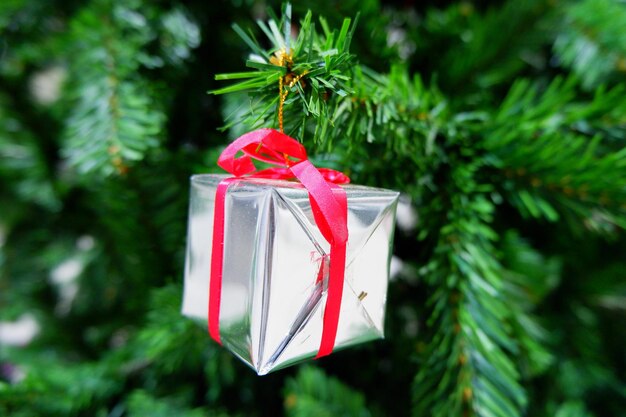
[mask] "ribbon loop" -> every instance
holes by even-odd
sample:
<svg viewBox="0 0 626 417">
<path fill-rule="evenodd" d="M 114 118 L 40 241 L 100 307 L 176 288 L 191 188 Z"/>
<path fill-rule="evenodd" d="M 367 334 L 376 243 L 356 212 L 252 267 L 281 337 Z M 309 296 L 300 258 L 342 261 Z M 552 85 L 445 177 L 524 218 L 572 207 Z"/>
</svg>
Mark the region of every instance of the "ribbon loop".
<svg viewBox="0 0 626 417">
<path fill-rule="evenodd" d="M 330 245 L 330 261 L 328 285 L 328 294 L 324 311 L 322 337 L 316 358 L 330 354 L 334 347 L 339 320 L 346 259 L 346 247 L 348 239 L 347 216 L 347 198 L 345 192 L 338 184 L 347 184 L 350 180 L 345 174 L 331 169 L 317 168 L 309 161 L 304 146 L 294 139 L 276 130 L 263 128 L 245 134 L 228 145 L 218 159 L 218 165 L 236 177 L 247 176 L 257 178 L 290 179 L 296 178 L 308 192 L 314 218 L 322 234 Z M 216 193 L 211 268 L 211 278 L 209 294 L 209 333 L 220 344 L 219 325 L 224 237 L 224 204 L 226 191 L 233 177 L 219 183 Z M 252 159 L 275 165 L 274 167 L 258 171 Z"/>
<path fill-rule="evenodd" d="M 291 165 L 285 158 L 294 158 L 293 164 L 307 159 L 306 151 L 302 144 L 290 137 L 273 129 L 264 128 L 247 133 L 237 139 L 227 146 L 218 159 L 218 165 L 235 176 L 242 176 L 254 173 L 256 170 L 252 158 L 268 163 L 284 167 Z M 237 157 L 237 154 L 241 151 L 245 155 Z"/>
</svg>

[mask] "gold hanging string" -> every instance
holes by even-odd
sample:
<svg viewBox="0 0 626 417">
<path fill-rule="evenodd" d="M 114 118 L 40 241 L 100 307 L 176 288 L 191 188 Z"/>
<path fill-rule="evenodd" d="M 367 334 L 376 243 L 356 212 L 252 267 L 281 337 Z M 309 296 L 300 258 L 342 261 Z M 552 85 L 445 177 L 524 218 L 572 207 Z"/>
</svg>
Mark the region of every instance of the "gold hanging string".
<svg viewBox="0 0 626 417">
<path fill-rule="evenodd" d="M 279 106 L 278 113 L 279 129 L 281 133 L 284 133 L 283 112 L 284 112 L 284 102 L 286 98 L 288 91 L 283 91 L 284 78 L 282 75 L 279 79 Z"/>
<path fill-rule="evenodd" d="M 287 68 L 287 74 L 279 78 L 279 102 L 278 115 L 279 129 L 281 133 L 284 133 L 284 104 L 287 96 L 290 90 L 294 86 L 306 75 L 307 71 L 305 71 L 301 74 L 294 76 L 290 71 L 290 69 L 293 64 L 293 58 L 290 50 L 288 54 L 285 48 L 275 52 L 275 56 L 271 57 L 269 62 L 275 65 Z"/>
</svg>

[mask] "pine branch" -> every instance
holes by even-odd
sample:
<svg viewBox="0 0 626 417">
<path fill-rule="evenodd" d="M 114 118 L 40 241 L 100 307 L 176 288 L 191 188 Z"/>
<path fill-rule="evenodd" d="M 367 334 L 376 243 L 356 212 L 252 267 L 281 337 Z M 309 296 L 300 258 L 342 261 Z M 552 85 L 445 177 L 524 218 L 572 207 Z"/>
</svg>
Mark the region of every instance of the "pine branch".
<svg viewBox="0 0 626 417">
<path fill-rule="evenodd" d="M 589 412 L 585 406 L 581 401 L 568 401 L 563 404 L 559 407 L 554 415 L 556 417 L 593 417 L 594 415 Z"/>
<path fill-rule="evenodd" d="M 46 159 L 42 154 L 34 135 L 29 129 L 25 127 L 18 117 L 9 110 L 9 100 L 0 94 L 0 177 L 8 189 L 0 189 L 0 198 L 6 201 L 7 208 L 11 205 L 16 206 L 15 196 L 19 202 L 34 202 L 50 209 L 58 209 L 60 204 L 59 198 L 49 175 L 49 170 Z M 3 216 L 6 221 L 10 217 L 7 209 Z"/>
<path fill-rule="evenodd" d="M 150 309 L 146 319 L 146 324 L 129 342 L 124 348 L 125 352 L 117 353 L 125 359 L 125 369 L 131 369 L 133 363 L 139 363 L 144 367 L 151 367 L 152 371 L 164 375 L 183 370 L 197 369 L 202 365 L 203 353 L 207 347 L 207 341 L 205 337 L 206 329 L 188 320 L 180 320 L 180 285 L 170 285 L 152 291 L 150 295 Z M 187 349 L 179 349 L 182 344 Z"/>
<path fill-rule="evenodd" d="M 503 272 L 504 292 L 507 300 L 512 300 L 508 305 L 512 311 L 509 318 L 512 328 L 512 333 L 519 347 L 518 361 L 520 365 L 520 369 L 525 380 L 545 373 L 555 360 L 555 355 L 547 348 L 554 343 L 554 339 L 544 327 L 534 311 L 555 288 L 559 284 L 562 266 L 560 260 L 556 258 L 547 259 L 534 249 L 514 232 L 508 232 L 505 236 L 502 243 L 502 264 L 507 269 Z"/>
<path fill-rule="evenodd" d="M 428 304 L 432 310 L 428 323 L 432 336 L 419 356 L 420 369 L 415 379 L 413 391 L 415 416 L 431 416 L 440 417 L 452 415 L 496 416 L 501 417 L 522 415 L 527 401 L 525 391 L 520 383 L 521 376 L 511 356 L 518 353 L 508 322 L 510 311 L 503 287 L 503 267 L 494 256 L 493 241 L 497 235 L 489 226 L 494 207 L 479 191 L 481 187 L 472 179 L 479 165 L 452 163 L 451 181 L 454 187 L 445 198 L 441 197 L 430 207 L 448 207 L 445 217 L 448 223 L 441 227 L 433 257 L 424 270 L 427 281 L 433 290 Z"/>
<path fill-rule="evenodd" d="M 426 87 L 418 76 L 411 77 L 405 67 L 393 66 L 389 74 L 384 75 L 355 63 L 348 50 L 354 28 L 347 19 L 338 33 L 326 29 L 324 35 L 317 35 L 309 13 L 302 22 L 293 52 L 293 69 L 263 63 L 260 65 L 248 60 L 248 65 L 260 70 L 218 75 L 219 80 L 247 79 L 212 93 L 221 94 L 247 91 L 251 97 L 247 100 L 236 94 L 227 97 L 226 118 L 228 122 L 225 127 L 237 134 L 259 127 L 278 127 L 277 117 L 279 104 L 278 86 L 280 77 L 287 79 L 302 75 L 300 81 L 293 86 L 285 102 L 285 131 L 319 149 L 328 150 L 336 146 L 352 148 L 365 143 L 378 143 L 399 153 L 410 154 L 416 162 L 425 154 L 433 153 L 436 136 L 454 128 L 444 98 L 435 87 Z M 281 48 L 280 44 L 264 51 L 252 37 L 236 26 L 236 31 L 254 51 L 253 58 L 270 57 Z M 277 42 L 276 36 L 266 33 L 272 41 Z M 273 26 L 280 26 L 274 21 Z"/>
<path fill-rule="evenodd" d="M 143 159 L 146 153 L 157 146 L 165 118 L 163 112 L 154 106 L 154 102 L 146 84 L 136 75 L 143 57 L 142 48 L 152 37 L 149 26 L 138 10 L 114 4 L 109 0 L 98 0 L 84 10 L 72 21 L 72 35 L 79 42 L 73 52 L 71 67 L 75 82 L 73 93 L 75 97 L 73 109 L 67 123 L 63 153 L 81 173 L 99 173 L 109 175 L 115 172 L 125 173 L 129 163 Z"/>
<path fill-rule="evenodd" d="M 163 398 L 158 398 L 152 395 L 147 390 L 135 390 L 129 396 L 127 404 L 129 417 L 169 417 L 174 415 L 184 417 L 228 417 L 228 414 L 221 412 L 214 412 L 199 408 L 192 409 L 187 406 L 188 398 L 171 396 Z"/>
<path fill-rule="evenodd" d="M 161 29 L 162 33 L 159 39 L 163 55 L 169 64 L 179 68 L 184 65 L 191 57 L 192 50 L 198 46 L 201 40 L 199 27 L 190 16 L 188 12 L 182 7 L 177 7 L 163 14 L 161 20 Z"/>
<path fill-rule="evenodd" d="M 332 116 L 337 110 L 340 100 L 352 92 L 349 82 L 353 59 L 348 49 L 355 29 L 350 19 L 345 19 L 340 31 L 331 31 L 323 18 L 319 21 L 323 34 L 317 31 L 310 12 L 302 20 L 297 38 L 292 40 L 291 7 L 287 5 L 281 21 L 273 19 L 266 24 L 259 21 L 259 26 L 272 45 L 268 51 L 261 48 L 255 38 L 236 25 L 232 27 L 254 53 L 246 63 L 253 71 L 216 75 L 217 80 L 246 79 L 229 86 L 211 92 L 215 94 L 249 91 L 254 97 L 249 106 L 241 107 L 225 128 L 235 125 L 243 125 L 250 129 L 267 126 L 279 127 L 280 109 L 279 86 L 283 83 L 287 95 L 284 104 L 285 132 L 302 139 L 311 134 L 314 142 L 321 142 L 328 131 Z M 284 28 L 282 32 L 277 28 Z"/>
<path fill-rule="evenodd" d="M 163 173 L 145 164 L 120 178 L 112 178 L 108 181 L 94 184 L 93 189 L 88 195 L 85 209 L 98 221 L 90 225 L 90 229 L 105 252 L 96 260 L 90 270 L 89 283 L 85 291 L 93 288 L 98 291 L 97 284 L 105 288 L 109 297 L 102 300 L 109 308 L 119 304 L 118 308 L 128 312 L 142 310 L 146 307 L 146 299 L 143 295 L 147 281 L 154 285 L 161 285 L 179 271 L 180 266 L 176 264 L 176 268 L 166 261 L 182 249 L 181 234 L 172 237 L 172 232 L 179 233 L 184 229 L 184 200 L 173 189 L 178 187 L 179 182 L 174 179 L 171 172 Z"/>
<path fill-rule="evenodd" d="M 203 365 L 210 373 L 211 391 L 215 391 L 233 384 L 232 356 L 221 350 L 211 349 L 207 356 L 206 330 L 190 321 L 180 319 L 180 285 L 154 289 L 150 295 L 150 311 L 144 327 L 138 332 L 127 322 L 119 325 L 117 333 L 111 337 L 114 349 L 102 349 L 97 361 L 76 361 L 76 355 L 68 355 L 68 351 L 47 348 L 47 355 L 42 355 L 33 348 L 12 351 L 10 356 L 20 371 L 24 373 L 24 380 L 17 384 L 0 384 L 0 413 L 8 415 L 19 415 L 20 407 L 28 401 L 30 411 L 42 416 L 67 416 L 92 415 L 115 409 L 127 409 L 131 415 L 171 415 L 173 408 L 180 412 L 187 410 L 190 416 L 201 415 L 224 416 L 224 413 L 206 409 L 193 409 L 193 392 L 185 388 L 180 379 L 192 378 L 196 380 L 201 377 Z M 154 389 L 155 385 L 163 387 L 173 375 L 178 375 L 173 383 L 183 387 L 177 394 L 163 398 L 157 398 L 141 390 L 135 390 L 125 398 L 125 404 L 117 404 L 121 392 L 133 386 L 133 380 Z M 0 354 L 4 355 L 6 349 L 1 349 Z"/>
<path fill-rule="evenodd" d="M 587 0 L 579 2 L 571 2 L 565 9 L 561 23 L 562 27 L 554 43 L 554 51 L 564 65 L 572 69 L 573 73 L 580 77 L 585 88 L 590 89 L 598 86 L 602 83 L 623 79 L 623 75 L 626 70 L 626 37 L 624 33 L 623 26 L 626 19 L 626 8 L 623 3 L 613 0 Z"/>
<path fill-rule="evenodd" d="M 25 314 L 33 316 L 39 323 L 49 321 L 45 329 L 51 343 L 56 343 L 69 351 L 75 348 L 68 346 L 68 339 L 56 333 L 55 309 L 60 303 L 56 302 L 63 297 L 57 295 L 60 289 L 55 285 L 56 277 L 55 269 L 71 259 L 74 268 L 83 264 L 82 251 L 77 250 L 77 236 L 70 230 L 60 230 L 58 222 L 58 213 L 27 204 L 23 205 L 13 200 L 6 208 L 2 207 L 0 257 L 0 320 L 14 320 Z M 70 271 L 70 280 L 74 274 Z M 64 274 L 67 283 L 68 274 Z M 4 352 L 0 346 L 0 355 Z M 38 222 L 32 222 L 34 217 Z"/>
<path fill-rule="evenodd" d="M 139 378 L 148 386 L 156 384 L 160 387 L 167 389 L 168 379 L 173 378 L 173 384 L 184 386 L 184 380 L 193 379 L 198 384 L 203 377 L 208 383 L 206 390 L 204 403 L 210 406 L 217 405 L 227 389 L 241 389 L 242 380 L 235 379 L 235 359 L 230 353 L 207 342 L 205 327 L 191 321 L 180 319 L 180 285 L 171 285 L 151 291 L 150 296 L 150 309 L 145 324 L 139 331 L 132 335 L 126 344 L 117 351 L 108 356 L 107 360 L 119 368 L 122 374 L 129 378 Z M 129 399 L 129 409 L 140 414 L 144 409 L 147 415 L 169 409 L 174 406 L 190 408 L 195 400 L 187 394 L 184 398 L 170 398 L 156 399 L 156 404 L 144 401 L 152 398 L 149 393 L 139 392 L 132 393 Z M 221 416 L 225 414 L 212 410 L 203 409 L 211 415 Z"/>
<path fill-rule="evenodd" d="M 40 416 L 52 416 L 56 415 L 75 416 L 80 415 L 81 411 L 95 413 L 98 408 L 97 403 L 120 392 L 121 387 L 116 378 L 115 372 L 108 368 L 107 363 L 91 363 L 75 364 L 52 357 L 49 353 L 48 357 L 28 358 L 29 366 L 20 368 L 26 372 L 25 379 L 16 385 L 0 384 L 0 411 L 5 415 L 29 415 L 20 413 L 23 404 L 28 403 L 30 411 Z M 13 355 L 15 357 L 28 355 L 23 353 Z"/>
<path fill-rule="evenodd" d="M 536 45 L 547 42 L 549 38 L 545 32 L 540 30 L 542 22 L 553 13 L 548 2 L 538 0 L 521 2 L 507 1 L 501 6 L 493 7 L 483 14 L 475 10 L 471 3 L 455 4 L 445 11 L 430 10 L 426 18 L 427 29 L 434 31 L 440 30 L 449 33 L 450 29 L 441 26 L 450 24 L 457 32 L 452 44 L 442 55 L 440 69 L 446 78 L 445 83 L 456 90 L 466 88 L 469 84 L 484 89 L 511 80 L 533 61 L 542 58 L 529 56 L 531 48 L 536 50 Z M 431 51 L 436 54 L 442 51 Z"/>
<path fill-rule="evenodd" d="M 626 152 L 618 136 L 626 131 L 626 121 L 623 117 L 626 103 L 623 99 L 624 89 L 620 86 L 608 91 L 600 89 L 590 102 L 575 102 L 575 80 L 570 78 L 566 81 L 557 78 L 543 93 L 527 82 L 521 81 L 513 86 L 498 112 L 488 123 L 488 133 L 485 138 L 485 146 L 494 156 L 493 162 L 496 167 L 501 168 L 508 179 L 504 181 L 503 188 L 508 200 L 514 204 L 525 214 L 534 217 L 543 217 L 553 221 L 558 218 L 557 208 L 563 213 L 571 213 L 583 218 L 587 225 L 595 229 L 606 229 L 602 224 L 616 225 L 622 228 L 626 227 L 626 179 L 624 167 L 626 163 Z M 613 132 L 622 132 L 614 137 L 602 134 L 612 125 Z"/>
<path fill-rule="evenodd" d="M 285 407 L 287 415 L 293 417 L 326 417 L 343 416 L 366 417 L 371 415 L 366 406 L 363 396 L 335 378 L 326 376 L 321 370 L 308 366 L 301 369 L 295 378 L 287 379 L 285 390 Z"/>
</svg>

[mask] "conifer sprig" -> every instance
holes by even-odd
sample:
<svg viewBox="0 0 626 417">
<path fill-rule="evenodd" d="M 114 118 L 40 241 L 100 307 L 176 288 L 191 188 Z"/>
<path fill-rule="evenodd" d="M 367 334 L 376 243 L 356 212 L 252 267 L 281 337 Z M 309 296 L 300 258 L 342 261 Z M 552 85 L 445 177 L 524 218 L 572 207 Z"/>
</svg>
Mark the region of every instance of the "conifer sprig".
<svg viewBox="0 0 626 417">
<path fill-rule="evenodd" d="M 623 85 L 610 90 L 598 89 L 592 100 L 585 102 L 576 102 L 576 80 L 556 78 L 543 93 L 527 81 L 522 80 L 513 85 L 507 96 L 489 124 L 484 144 L 490 153 L 495 165 L 502 168 L 504 175 L 502 186 L 508 198 L 523 214 L 533 217 L 543 217 L 551 221 L 557 220 L 560 214 L 579 217 L 579 223 L 598 231 L 610 229 L 615 226 L 626 227 L 626 170 L 626 150 L 623 146 L 623 136 L 626 132 L 626 120 L 623 115 L 626 108 Z"/>
<path fill-rule="evenodd" d="M 73 23 L 74 37 L 78 40 L 72 68 L 75 82 L 75 103 L 67 124 L 65 145 L 63 152 L 71 164 L 75 166 L 83 173 L 97 172 L 109 175 L 115 172 L 125 174 L 129 163 L 142 159 L 148 150 L 156 147 L 159 143 L 158 137 L 165 118 L 162 112 L 154 104 L 146 87 L 135 74 L 141 64 L 141 50 L 151 38 L 144 21 L 145 17 L 136 10 L 113 4 L 109 1 L 97 1 L 97 8 L 85 10 Z M 122 33 L 126 34 L 121 42 Z"/>
<path fill-rule="evenodd" d="M 248 91 L 254 98 L 248 106 L 244 106 L 228 124 L 225 128 L 241 124 L 251 129 L 263 126 L 278 128 L 281 123 L 281 95 L 285 94 L 284 99 L 286 132 L 302 139 L 311 135 L 313 140 L 318 141 L 327 133 L 328 123 L 337 110 L 340 100 L 353 92 L 350 85 L 354 57 L 350 54 L 349 49 L 355 26 L 349 18 L 345 19 L 339 31 L 331 30 L 323 18 L 319 19 L 320 33 L 312 19 L 312 13 L 308 12 L 298 27 L 291 24 L 291 6 L 286 4 L 280 21 L 274 18 L 267 22 L 257 21 L 260 28 L 271 44 L 270 49 L 263 49 L 253 35 L 247 33 L 237 25 L 233 25 L 233 29 L 252 50 L 252 54 L 246 62 L 246 66 L 255 70 L 250 71 L 216 75 L 216 80 L 246 80 L 212 91 L 213 95 Z M 299 34 L 293 39 L 292 30 L 297 30 Z"/>
<path fill-rule="evenodd" d="M 562 65 L 571 69 L 573 73 L 581 78 L 583 87 L 589 90 L 600 86 L 609 81 L 623 79 L 626 72 L 626 37 L 623 30 L 624 22 L 626 18 L 626 8 L 622 2 L 611 0 L 587 0 L 569 3 L 560 17 L 560 23 L 562 30 L 554 42 L 554 50 Z"/>
</svg>

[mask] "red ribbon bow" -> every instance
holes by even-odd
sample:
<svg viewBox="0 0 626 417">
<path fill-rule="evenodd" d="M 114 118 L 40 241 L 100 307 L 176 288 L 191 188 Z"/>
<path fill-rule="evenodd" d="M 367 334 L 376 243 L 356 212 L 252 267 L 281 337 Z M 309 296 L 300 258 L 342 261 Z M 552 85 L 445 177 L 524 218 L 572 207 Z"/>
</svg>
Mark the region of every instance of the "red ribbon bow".
<svg viewBox="0 0 626 417">
<path fill-rule="evenodd" d="M 295 179 L 300 181 L 308 192 L 315 221 L 321 232 L 330 245 L 330 267 L 328 285 L 328 294 L 324 312 L 322 336 L 317 358 L 330 354 L 334 347 L 338 324 L 342 297 L 348 235 L 347 222 L 347 198 L 344 190 L 336 184 L 349 184 L 349 178 L 342 173 L 331 169 L 317 168 L 308 160 L 305 148 L 296 140 L 278 131 L 265 128 L 245 134 L 233 142 L 223 151 L 218 160 L 218 165 L 237 177 L 247 176 L 256 178 Z M 224 205 L 227 188 L 235 178 L 229 178 L 220 182 L 217 187 L 215 205 L 210 287 L 209 292 L 209 333 L 220 345 L 219 321 L 223 260 L 224 230 Z M 257 172 L 252 158 L 278 166 Z M 323 262 L 321 262 L 318 280 L 323 274 Z M 238 152 L 243 152 L 242 156 L 237 156 Z"/>
</svg>

